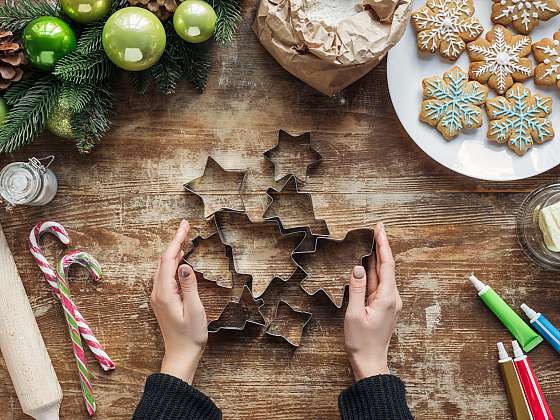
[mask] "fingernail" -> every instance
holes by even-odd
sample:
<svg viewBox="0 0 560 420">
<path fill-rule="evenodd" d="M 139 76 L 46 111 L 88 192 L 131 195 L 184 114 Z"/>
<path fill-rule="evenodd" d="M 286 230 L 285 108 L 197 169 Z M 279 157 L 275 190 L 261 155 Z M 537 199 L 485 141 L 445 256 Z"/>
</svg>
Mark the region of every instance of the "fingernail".
<svg viewBox="0 0 560 420">
<path fill-rule="evenodd" d="M 359 280 L 364 278 L 366 274 L 365 270 L 363 266 L 355 266 L 353 270 L 353 276 L 354 278 Z"/>
<path fill-rule="evenodd" d="M 379 224 L 380 232 L 385 232 L 385 226 L 383 222 L 380 222 Z"/>
<path fill-rule="evenodd" d="M 184 265 L 179 268 L 179 276 L 184 277 L 188 277 L 189 273 L 189 270 L 187 266 Z"/>
</svg>

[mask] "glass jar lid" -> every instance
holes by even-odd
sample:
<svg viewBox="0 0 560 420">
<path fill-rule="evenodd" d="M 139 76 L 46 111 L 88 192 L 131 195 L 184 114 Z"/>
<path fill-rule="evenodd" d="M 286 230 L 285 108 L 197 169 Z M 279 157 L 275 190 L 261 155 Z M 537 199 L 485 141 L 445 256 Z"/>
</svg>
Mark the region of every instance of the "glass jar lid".
<svg viewBox="0 0 560 420">
<path fill-rule="evenodd" d="M 42 184 L 41 175 L 37 168 L 27 163 L 21 162 L 16 162 L 6 166 L 0 173 L 0 195 L 8 204 L 12 205 L 25 204 L 30 202 L 36 198 L 40 191 Z"/>
</svg>

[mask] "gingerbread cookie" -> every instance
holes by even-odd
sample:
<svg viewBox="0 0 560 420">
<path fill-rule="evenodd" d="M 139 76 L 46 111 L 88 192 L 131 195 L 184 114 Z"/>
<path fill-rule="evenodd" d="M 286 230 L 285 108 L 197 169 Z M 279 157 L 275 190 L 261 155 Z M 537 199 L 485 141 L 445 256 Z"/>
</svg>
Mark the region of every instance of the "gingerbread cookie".
<svg viewBox="0 0 560 420">
<path fill-rule="evenodd" d="M 541 40 L 532 46 L 533 54 L 538 64 L 535 70 L 535 82 L 537 85 L 550 86 L 556 85 L 560 90 L 560 31 L 558 31 L 553 35 L 553 39 L 547 38 Z"/>
<path fill-rule="evenodd" d="M 486 34 L 486 39 L 480 38 L 468 44 L 467 49 L 471 62 L 469 73 L 471 79 L 487 84 L 499 94 L 503 94 L 517 81 L 523 81 L 532 77 L 534 72 L 531 60 L 527 57 L 531 52 L 531 37 L 522 35 L 513 35 L 512 32 L 500 25 L 496 25 L 493 29 Z"/>
<path fill-rule="evenodd" d="M 439 51 L 440 55 L 450 60 L 454 61 L 462 54 L 466 47 L 466 43 L 474 40 L 482 34 L 483 27 L 478 19 L 474 17 L 474 5 L 473 0 L 428 0 L 426 4 L 412 15 L 413 24 L 417 32 L 418 46 L 420 50 L 432 53 Z"/>
<path fill-rule="evenodd" d="M 491 19 L 494 22 L 505 26 L 511 24 L 515 30 L 525 35 L 530 33 L 541 21 L 546 21 L 559 14 L 560 10 L 556 0 L 493 0 Z"/>
<path fill-rule="evenodd" d="M 532 95 L 531 91 L 521 83 L 515 83 L 507 92 L 505 96 L 501 96 L 487 101 L 486 108 L 489 119 L 488 139 L 501 144 L 507 143 L 508 147 L 521 157 L 533 147 L 534 142 L 541 144 L 553 139 L 554 133 L 551 121 L 547 118 L 552 112 L 552 98 L 540 95 Z"/>
<path fill-rule="evenodd" d="M 448 140 L 455 138 L 464 129 L 481 127 L 483 122 L 483 114 L 480 106 L 487 100 L 488 88 L 476 81 L 469 81 L 467 73 L 456 66 L 442 76 L 423 79 L 423 93 L 424 99 L 421 107 L 420 120 L 434 127 Z"/>
</svg>

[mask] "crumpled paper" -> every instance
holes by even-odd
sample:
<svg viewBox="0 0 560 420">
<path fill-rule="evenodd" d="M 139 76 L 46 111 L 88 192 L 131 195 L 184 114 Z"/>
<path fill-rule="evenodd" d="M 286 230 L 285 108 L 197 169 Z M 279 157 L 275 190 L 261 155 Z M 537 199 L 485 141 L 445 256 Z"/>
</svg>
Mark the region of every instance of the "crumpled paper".
<svg viewBox="0 0 560 420">
<path fill-rule="evenodd" d="M 404 35 L 412 10 L 412 0 L 362 0 L 363 11 L 340 21 L 335 28 L 318 21 L 311 21 L 303 11 L 304 0 L 261 0 L 253 26 L 254 31 L 262 44 L 277 61 L 288 71 L 317 90 L 329 96 L 333 96 L 362 77 L 378 65 L 387 53 Z"/>
</svg>

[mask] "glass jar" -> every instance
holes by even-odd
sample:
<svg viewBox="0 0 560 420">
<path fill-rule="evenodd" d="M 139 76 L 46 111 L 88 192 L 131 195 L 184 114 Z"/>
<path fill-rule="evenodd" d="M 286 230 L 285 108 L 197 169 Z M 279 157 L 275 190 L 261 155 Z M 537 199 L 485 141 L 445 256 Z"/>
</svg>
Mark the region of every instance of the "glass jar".
<svg viewBox="0 0 560 420">
<path fill-rule="evenodd" d="M 40 206 L 49 203 L 55 197 L 58 187 L 57 179 L 53 171 L 48 168 L 54 160 L 54 155 L 43 159 L 32 158 L 27 162 L 15 162 L 4 167 L 0 173 L 0 197 L 6 204 L 9 209 L 17 205 Z"/>
<path fill-rule="evenodd" d="M 544 237 L 539 225 L 539 214 L 542 209 L 549 206 L 560 202 L 560 183 L 553 183 L 541 187 L 529 194 L 522 203 L 517 215 L 517 236 L 523 250 L 527 256 L 540 266 L 548 270 L 556 271 L 560 271 L 560 253 L 549 250 L 544 241 Z"/>
</svg>

